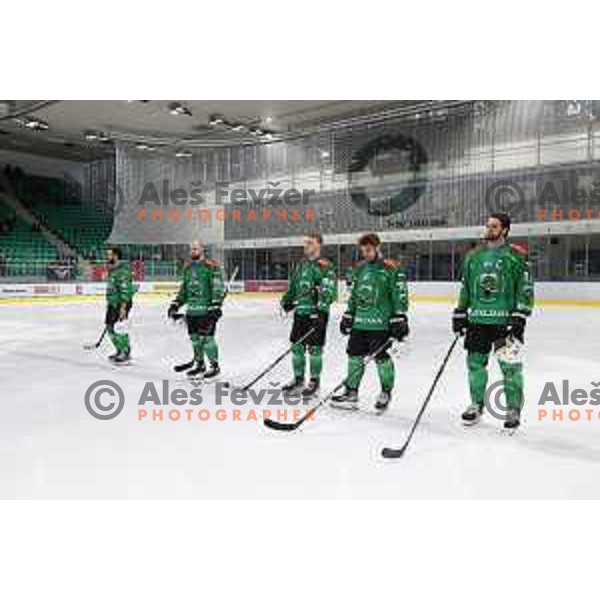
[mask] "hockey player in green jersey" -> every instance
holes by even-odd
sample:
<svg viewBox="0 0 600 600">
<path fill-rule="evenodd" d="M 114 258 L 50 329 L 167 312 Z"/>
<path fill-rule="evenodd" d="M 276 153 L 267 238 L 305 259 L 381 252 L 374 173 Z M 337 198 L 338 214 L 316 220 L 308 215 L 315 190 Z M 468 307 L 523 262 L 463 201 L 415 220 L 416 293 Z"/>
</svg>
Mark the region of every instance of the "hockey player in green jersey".
<svg viewBox="0 0 600 600">
<path fill-rule="evenodd" d="M 379 237 L 375 234 L 367 234 L 360 238 L 359 245 L 363 261 L 356 266 L 352 291 L 345 313 L 340 324 L 340 329 L 343 335 L 350 335 L 347 348 L 348 369 L 344 392 L 332 398 L 332 405 L 347 408 L 356 408 L 358 400 L 358 389 L 364 373 L 364 358 L 381 348 L 386 341 L 390 342 L 375 357 L 381 388 L 375 407 L 379 411 L 384 411 L 390 403 L 395 379 L 395 368 L 388 351 L 393 339 L 401 341 L 409 334 L 407 313 L 408 309 L 408 291 L 404 272 L 397 261 L 385 259 L 381 256 Z"/>
<path fill-rule="evenodd" d="M 132 272 L 129 264 L 122 261 L 122 253 L 120 248 L 114 247 L 107 250 L 107 277 L 106 296 L 107 306 L 105 320 L 106 330 L 117 352 L 108 358 L 116 364 L 123 364 L 129 361 L 131 353 L 130 341 L 128 331 L 128 319 L 132 304 L 132 300 L 136 290 L 134 285 Z"/>
<path fill-rule="evenodd" d="M 182 317 L 178 309 L 187 304 L 186 321 L 194 356 L 190 362 L 175 366 L 177 372 L 189 369 L 186 375 L 193 376 L 203 375 L 205 381 L 214 380 L 220 373 L 218 348 L 215 338 L 216 325 L 222 315 L 222 305 L 225 295 L 225 289 L 221 269 L 216 261 L 205 259 L 203 248 L 199 241 L 193 241 L 190 247 L 190 260 L 184 265 L 179 292 L 168 310 L 168 317 L 176 321 Z M 206 371 L 205 355 L 210 364 L 210 370 Z"/>
<path fill-rule="evenodd" d="M 337 282 L 335 270 L 331 262 L 321 256 L 322 238 L 321 234 L 311 234 L 304 239 L 304 257 L 293 271 L 287 292 L 281 297 L 281 306 L 285 312 L 294 311 L 294 319 L 290 339 L 292 343 L 292 363 L 294 378 L 290 383 L 282 387 L 283 392 L 292 393 L 302 391 L 302 396 L 306 398 L 311 397 L 318 391 L 322 369 L 322 355 L 325 342 L 330 306 L 337 297 Z M 306 353 L 309 355 L 310 375 L 309 381 L 305 388 Z M 312 333 L 305 337 L 313 329 Z"/>
<path fill-rule="evenodd" d="M 483 411 L 488 378 L 487 367 L 490 351 L 494 348 L 504 379 L 504 389 L 508 410 L 503 426 L 508 429 L 516 429 L 520 424 L 520 414 L 523 398 L 523 379 L 520 353 L 515 351 L 523 344 L 526 320 L 531 314 L 534 302 L 534 288 L 525 251 L 518 246 L 507 244 L 507 238 L 511 227 L 510 217 L 503 213 L 493 213 L 487 221 L 485 237 L 482 243 L 466 255 L 462 268 L 462 284 L 458 305 L 453 314 L 453 331 L 457 334 L 466 335 L 465 342 L 471 400 L 471 404 L 462 415 L 464 424 L 473 424 L 479 421 Z M 511 356 L 508 350 L 512 348 L 515 353 Z"/>
</svg>

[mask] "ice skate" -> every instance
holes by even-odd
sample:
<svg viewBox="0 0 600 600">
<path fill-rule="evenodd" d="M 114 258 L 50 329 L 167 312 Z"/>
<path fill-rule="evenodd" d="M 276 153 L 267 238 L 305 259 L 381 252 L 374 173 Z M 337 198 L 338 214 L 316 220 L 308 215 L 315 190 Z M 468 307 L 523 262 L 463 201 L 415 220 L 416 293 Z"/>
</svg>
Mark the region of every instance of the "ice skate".
<svg viewBox="0 0 600 600">
<path fill-rule="evenodd" d="M 297 377 L 281 387 L 282 392 L 286 395 L 289 395 L 301 393 L 304 387 L 304 382 L 303 378 Z"/>
<path fill-rule="evenodd" d="M 311 378 L 308 383 L 304 388 L 301 393 L 302 397 L 305 399 L 309 399 L 314 397 L 318 392 L 320 386 L 319 381 L 315 378 Z"/>
<path fill-rule="evenodd" d="M 209 370 L 205 371 L 203 378 L 206 383 L 211 383 L 218 380 L 220 376 L 221 372 L 218 362 L 211 362 Z"/>
<path fill-rule="evenodd" d="M 348 410 L 358 410 L 358 394 L 357 390 L 347 389 L 349 388 L 344 388 L 344 391 L 340 394 L 334 395 L 331 399 L 331 406 L 337 408 Z"/>
<path fill-rule="evenodd" d="M 472 404 L 462 413 L 461 418 L 464 425 L 472 426 L 479 422 L 481 418 L 483 410 L 483 407 L 477 404 Z"/>
<path fill-rule="evenodd" d="M 375 409 L 378 413 L 382 413 L 387 410 L 388 406 L 392 399 L 391 390 L 382 390 L 379 395 L 377 400 L 375 404 Z"/>
<path fill-rule="evenodd" d="M 186 373 L 187 376 L 193 378 L 202 377 L 206 370 L 206 367 L 204 361 L 193 361 L 192 366 L 195 362 L 195 366 Z"/>
<path fill-rule="evenodd" d="M 520 424 L 520 411 L 517 409 L 511 409 L 508 413 L 505 421 L 504 422 L 504 429 L 509 432 L 513 433 L 519 428 Z"/>
<path fill-rule="evenodd" d="M 124 351 L 119 351 L 116 356 L 112 360 L 113 364 L 120 366 L 125 366 L 131 364 L 131 352 L 129 348 L 128 350 Z"/>
</svg>

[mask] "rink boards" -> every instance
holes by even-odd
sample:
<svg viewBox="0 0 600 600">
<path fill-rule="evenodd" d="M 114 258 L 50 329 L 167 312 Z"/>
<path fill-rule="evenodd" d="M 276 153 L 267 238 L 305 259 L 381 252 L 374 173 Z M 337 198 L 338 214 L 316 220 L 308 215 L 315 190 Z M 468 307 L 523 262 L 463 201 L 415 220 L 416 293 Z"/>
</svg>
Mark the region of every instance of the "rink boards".
<svg viewBox="0 0 600 600">
<path fill-rule="evenodd" d="M 0 303 L 43 301 L 55 302 L 94 300 L 105 294 L 106 284 L 101 282 L 90 283 L 0 283 Z M 538 282 L 535 287 L 536 305 L 556 305 L 590 307 L 600 307 L 600 282 Z M 459 284 L 454 282 L 409 282 L 410 296 L 412 302 L 441 302 L 455 304 L 459 291 Z M 269 281 L 261 282 L 253 281 L 237 281 L 230 284 L 229 293 L 249 295 L 278 295 L 287 289 L 287 281 Z M 136 283 L 140 296 L 149 298 L 175 294 L 179 286 L 179 282 L 149 282 L 145 281 Z M 339 299 L 343 302 L 347 300 L 348 293 L 344 282 L 339 283 Z"/>
</svg>

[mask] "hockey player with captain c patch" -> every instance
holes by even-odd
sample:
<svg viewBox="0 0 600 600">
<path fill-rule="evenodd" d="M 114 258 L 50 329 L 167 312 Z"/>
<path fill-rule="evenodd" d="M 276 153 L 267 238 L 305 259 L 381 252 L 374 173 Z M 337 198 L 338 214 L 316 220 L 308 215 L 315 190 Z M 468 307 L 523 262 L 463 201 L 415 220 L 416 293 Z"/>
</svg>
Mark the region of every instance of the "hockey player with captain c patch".
<svg viewBox="0 0 600 600">
<path fill-rule="evenodd" d="M 523 400 L 523 379 L 520 347 L 524 342 L 525 326 L 534 306 L 534 287 L 526 254 L 522 249 L 507 242 L 511 224 L 509 216 L 503 213 L 495 213 L 487 220 L 485 237 L 481 245 L 469 252 L 464 261 L 462 271 L 462 284 L 458 305 L 453 314 L 453 332 L 465 336 L 471 404 L 462 415 L 464 424 L 473 424 L 479 421 L 483 413 L 488 379 L 487 367 L 490 353 L 493 349 L 504 377 L 504 390 L 508 410 L 504 424 L 504 428 L 513 430 L 519 427 L 521 407 Z"/>
</svg>

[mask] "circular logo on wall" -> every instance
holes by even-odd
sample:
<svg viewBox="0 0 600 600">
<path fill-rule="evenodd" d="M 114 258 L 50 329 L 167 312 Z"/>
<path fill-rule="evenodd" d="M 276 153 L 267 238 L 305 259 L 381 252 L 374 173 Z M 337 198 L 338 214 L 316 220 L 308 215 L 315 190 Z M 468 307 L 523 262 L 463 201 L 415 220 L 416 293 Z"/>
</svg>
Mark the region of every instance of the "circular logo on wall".
<svg viewBox="0 0 600 600">
<path fill-rule="evenodd" d="M 402 212 L 417 201 L 425 190 L 427 182 L 427 155 L 421 144 L 411 137 L 401 133 L 382 135 L 369 142 L 354 154 L 348 170 L 348 186 L 352 201 L 362 210 L 370 214 L 385 216 Z"/>
</svg>

